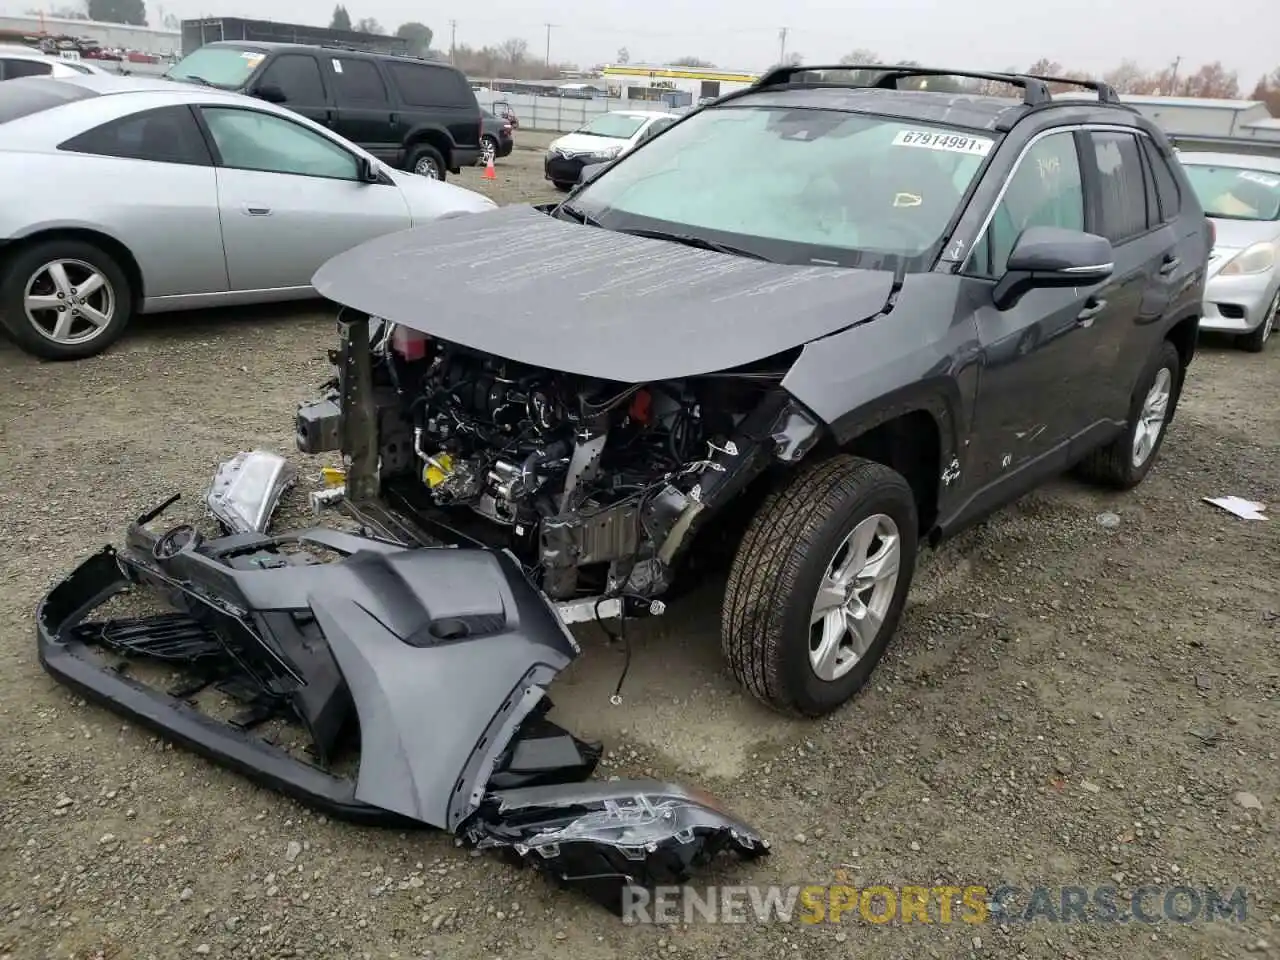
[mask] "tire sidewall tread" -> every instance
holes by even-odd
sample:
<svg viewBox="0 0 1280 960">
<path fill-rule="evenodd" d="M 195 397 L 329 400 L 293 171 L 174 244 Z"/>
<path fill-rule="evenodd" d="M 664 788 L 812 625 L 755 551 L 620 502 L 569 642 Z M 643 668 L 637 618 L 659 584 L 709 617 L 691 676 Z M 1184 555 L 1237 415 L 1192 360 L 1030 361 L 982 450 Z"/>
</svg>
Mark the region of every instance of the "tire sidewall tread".
<svg viewBox="0 0 1280 960">
<path fill-rule="evenodd" d="M 901 475 L 880 464 L 843 454 L 801 469 L 786 485 L 769 493 L 747 529 L 731 568 L 722 613 L 722 648 L 731 670 L 752 694 L 781 712 L 810 716 L 824 715 L 847 701 L 865 683 L 895 631 L 910 586 L 918 547 L 917 512 L 912 490 Z M 879 637 L 858 666 L 838 682 L 823 682 L 813 674 L 808 657 L 809 620 L 813 594 L 837 547 L 859 521 L 874 513 L 887 513 L 898 523 L 901 540 L 900 576 Z"/>
<path fill-rule="evenodd" d="M 134 292 L 123 270 L 113 257 L 99 247 L 87 241 L 74 239 L 51 239 L 35 242 L 18 250 L 11 256 L 0 274 L 0 315 L 8 333 L 21 349 L 39 358 L 54 361 L 79 360 L 103 352 L 121 336 L 131 320 L 134 310 Z M 26 284 L 37 268 L 56 259 L 80 260 L 89 263 L 106 275 L 113 288 L 116 312 L 105 330 L 91 341 L 73 345 L 58 344 L 41 335 L 31 327 L 22 302 Z"/>
</svg>

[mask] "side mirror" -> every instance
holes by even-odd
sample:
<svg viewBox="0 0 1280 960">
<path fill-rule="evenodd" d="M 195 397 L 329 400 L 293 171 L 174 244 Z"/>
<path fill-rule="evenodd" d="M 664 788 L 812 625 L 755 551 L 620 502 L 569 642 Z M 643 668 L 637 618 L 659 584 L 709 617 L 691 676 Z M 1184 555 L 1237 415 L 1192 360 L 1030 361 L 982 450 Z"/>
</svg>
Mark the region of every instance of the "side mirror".
<svg viewBox="0 0 1280 960">
<path fill-rule="evenodd" d="M 287 98 L 284 92 L 279 86 L 269 83 L 265 83 L 257 86 L 253 92 L 255 96 L 267 102 L 278 104 L 282 104 L 287 102 Z"/>
<path fill-rule="evenodd" d="M 588 183 L 600 175 L 607 167 L 611 165 L 611 161 L 585 165 L 581 168 L 578 181 L 579 185 L 583 185 Z"/>
<path fill-rule="evenodd" d="M 380 183 L 382 179 L 381 173 L 376 164 L 365 157 L 361 156 L 357 157 L 358 171 L 358 176 L 361 182 L 372 184 Z"/>
<path fill-rule="evenodd" d="M 993 292 L 993 300 L 999 310 L 1011 309 L 1029 290 L 1040 288 L 1091 286 L 1103 282 L 1112 275 L 1114 268 L 1112 246 L 1106 238 L 1080 231 L 1053 227 L 1032 227 L 1025 230 L 1018 239 L 1009 258 L 1004 276 L 998 281 Z"/>
</svg>

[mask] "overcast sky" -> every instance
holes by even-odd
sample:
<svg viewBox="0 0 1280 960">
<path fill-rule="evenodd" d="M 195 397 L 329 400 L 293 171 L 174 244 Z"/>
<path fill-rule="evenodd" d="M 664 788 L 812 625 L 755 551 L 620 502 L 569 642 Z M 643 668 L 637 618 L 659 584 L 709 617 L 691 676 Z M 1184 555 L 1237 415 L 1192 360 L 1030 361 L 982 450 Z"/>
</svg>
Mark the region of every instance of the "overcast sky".
<svg viewBox="0 0 1280 960">
<path fill-rule="evenodd" d="M 788 27 L 786 50 L 802 54 L 807 62 L 833 61 L 854 48 L 870 48 L 886 58 L 915 60 L 950 67 L 998 69 L 1026 65 L 1043 56 L 1080 69 L 1101 73 L 1128 56 L 1150 69 L 1164 68 L 1181 55 L 1183 74 L 1215 59 L 1238 71 L 1246 94 L 1260 76 L 1280 66 L 1280 17 L 1276 0 L 1233 0 L 1218 11 L 1210 4 L 1160 0 L 1071 0 L 946 2 L 942 0 L 857 0 L 838 4 L 829 0 L 788 0 L 784 3 L 761 0 L 593 0 L 589 4 L 535 0 L 485 0 L 451 4 L 401 0 L 347 0 L 352 20 L 371 15 L 390 31 L 405 20 L 421 20 L 436 32 L 438 48 L 448 48 L 449 18 L 457 19 L 457 42 L 473 45 L 496 44 L 513 35 L 527 39 L 531 55 L 544 56 L 547 20 L 557 25 L 551 31 L 551 59 L 589 64 L 614 60 L 619 47 L 628 48 L 633 62 L 662 62 L 685 55 L 701 57 L 726 68 L 760 69 L 778 60 L 780 27 Z M 161 11 L 184 17 L 207 15 L 240 16 L 327 24 L 334 0 L 147 0 L 153 24 Z M 0 0 L 4 8 L 36 6 L 21 0 Z"/>
</svg>

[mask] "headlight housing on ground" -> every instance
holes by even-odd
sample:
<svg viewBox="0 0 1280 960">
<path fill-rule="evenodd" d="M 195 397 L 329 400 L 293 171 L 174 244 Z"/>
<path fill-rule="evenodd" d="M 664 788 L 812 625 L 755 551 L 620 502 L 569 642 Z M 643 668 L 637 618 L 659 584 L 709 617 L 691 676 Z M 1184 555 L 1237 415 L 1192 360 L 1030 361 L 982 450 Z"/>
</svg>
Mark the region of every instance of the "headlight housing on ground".
<svg viewBox="0 0 1280 960">
<path fill-rule="evenodd" d="M 1219 275 L 1226 276 L 1253 275 L 1267 272 L 1274 268 L 1280 253 L 1280 244 L 1275 241 L 1263 241 L 1252 245 L 1234 256 L 1222 269 Z"/>
</svg>

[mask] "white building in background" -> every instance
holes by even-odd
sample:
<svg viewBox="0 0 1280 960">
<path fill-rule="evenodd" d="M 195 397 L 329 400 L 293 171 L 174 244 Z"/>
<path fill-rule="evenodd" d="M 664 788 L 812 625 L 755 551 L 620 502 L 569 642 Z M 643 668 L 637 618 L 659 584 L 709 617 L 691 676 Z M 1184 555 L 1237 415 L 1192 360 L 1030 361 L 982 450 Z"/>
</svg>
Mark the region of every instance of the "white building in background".
<svg viewBox="0 0 1280 960">
<path fill-rule="evenodd" d="M 181 33 L 177 31 L 102 22 L 46 16 L 0 16 L 0 42 L 13 42 L 25 36 L 38 37 L 45 35 L 56 36 L 66 35 L 95 40 L 102 48 L 131 50 L 163 57 L 182 54 Z"/>
</svg>

